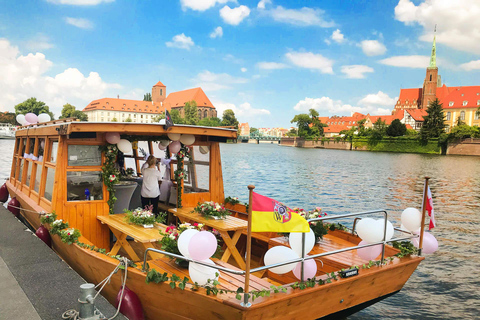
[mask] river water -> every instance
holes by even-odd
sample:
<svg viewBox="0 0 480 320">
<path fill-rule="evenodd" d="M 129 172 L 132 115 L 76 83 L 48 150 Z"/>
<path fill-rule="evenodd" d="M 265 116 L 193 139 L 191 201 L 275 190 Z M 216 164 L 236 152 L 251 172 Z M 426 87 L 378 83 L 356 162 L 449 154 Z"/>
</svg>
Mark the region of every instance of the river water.
<svg viewBox="0 0 480 320">
<path fill-rule="evenodd" d="M 329 214 L 339 214 L 378 209 L 388 209 L 389 219 L 395 226 L 399 226 L 401 211 L 408 207 L 416 207 L 420 209 L 424 178 L 429 175 L 438 226 L 432 232 L 439 242 L 439 251 L 426 257 L 400 292 L 348 318 L 349 320 L 368 319 L 479 319 L 480 259 L 480 157 L 380 153 L 353 151 L 293 148 L 270 144 L 221 144 L 225 195 L 238 197 L 245 203 L 248 199 L 247 184 L 254 184 L 257 192 L 283 202 L 291 207 L 299 207 L 308 210 L 319 207 Z M 10 176 L 11 160 L 14 144 L 14 140 L 0 140 L 0 180 Z"/>
<path fill-rule="evenodd" d="M 480 253 L 480 158 L 467 156 L 448 156 L 368 152 L 356 151 L 293 148 L 270 144 L 223 144 L 221 148 L 222 154 L 225 196 L 237 196 L 245 203 L 248 199 L 247 184 L 256 185 L 255 191 L 280 201 L 292 207 L 299 207 L 308 210 L 319 207 L 329 214 L 340 214 L 378 209 L 388 209 L 389 219 L 395 226 L 399 226 L 401 213 L 407 207 L 421 208 L 422 194 L 425 176 L 431 177 L 430 184 L 433 196 L 437 225 L 431 232 L 439 242 L 439 251 L 426 257 L 400 292 L 348 318 L 356 319 L 480 319 L 480 279 Z"/>
</svg>

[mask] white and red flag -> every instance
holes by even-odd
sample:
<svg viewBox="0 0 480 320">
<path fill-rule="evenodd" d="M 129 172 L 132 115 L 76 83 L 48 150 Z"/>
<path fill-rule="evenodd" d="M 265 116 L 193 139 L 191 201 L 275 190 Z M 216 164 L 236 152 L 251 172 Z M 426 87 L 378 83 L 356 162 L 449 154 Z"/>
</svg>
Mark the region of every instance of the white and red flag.
<svg viewBox="0 0 480 320">
<path fill-rule="evenodd" d="M 432 194 L 429 186 L 428 185 L 427 194 L 426 209 L 430 218 L 429 226 L 429 230 L 430 230 L 435 227 L 435 221 L 434 214 L 433 201 Z"/>
</svg>

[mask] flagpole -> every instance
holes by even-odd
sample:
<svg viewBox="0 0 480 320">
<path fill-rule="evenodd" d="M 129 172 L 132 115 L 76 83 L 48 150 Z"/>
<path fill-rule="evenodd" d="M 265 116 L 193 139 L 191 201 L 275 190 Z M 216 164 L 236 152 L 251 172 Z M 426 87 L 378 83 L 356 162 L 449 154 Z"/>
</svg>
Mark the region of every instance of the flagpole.
<svg viewBox="0 0 480 320">
<path fill-rule="evenodd" d="M 242 305 L 245 307 L 251 306 L 248 296 L 249 288 L 250 273 L 251 253 L 251 235 L 252 213 L 252 201 L 253 191 L 256 187 L 253 185 L 248 185 L 249 192 L 249 196 L 248 219 L 247 239 L 246 254 L 247 252 L 246 259 L 245 282 L 244 295 L 244 300 Z"/>
<path fill-rule="evenodd" d="M 419 250 L 418 255 L 420 256 L 422 252 L 425 225 L 426 211 L 426 201 L 428 201 L 427 196 L 429 180 L 430 179 L 429 177 L 425 177 L 424 190 L 423 194 L 422 209 L 421 228 L 420 232 L 419 245 Z"/>
</svg>

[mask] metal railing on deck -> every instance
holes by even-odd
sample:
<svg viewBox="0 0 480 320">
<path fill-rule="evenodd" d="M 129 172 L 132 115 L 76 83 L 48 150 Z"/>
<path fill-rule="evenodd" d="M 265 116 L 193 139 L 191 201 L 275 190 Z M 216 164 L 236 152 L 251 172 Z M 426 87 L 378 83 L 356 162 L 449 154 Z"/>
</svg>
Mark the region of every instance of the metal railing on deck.
<svg viewBox="0 0 480 320">
<path fill-rule="evenodd" d="M 288 264 L 301 262 L 301 280 L 304 281 L 304 269 L 303 265 L 305 261 L 326 256 L 377 245 L 382 245 L 381 265 L 383 265 L 385 257 L 385 245 L 390 242 L 406 240 L 416 238 L 420 236 L 398 228 L 394 228 L 394 230 L 409 234 L 409 236 L 390 239 L 391 240 L 386 241 L 387 221 L 388 213 L 384 210 L 372 210 L 374 211 L 369 211 L 339 215 L 316 218 L 307 220 L 309 223 L 312 222 L 353 217 L 382 213 L 384 216 L 384 231 L 383 240 L 378 242 L 354 246 L 345 248 L 312 255 L 305 257 L 305 233 L 302 234 L 302 257 L 278 263 L 255 268 L 250 270 L 250 273 L 261 271 L 272 268 L 283 266 Z M 226 272 L 238 275 L 245 275 L 246 271 L 244 270 L 234 270 L 217 265 L 213 266 L 210 264 L 200 261 L 194 260 L 190 258 L 153 248 L 147 248 L 144 255 L 143 267 L 143 271 L 146 271 L 146 267 L 147 255 L 149 251 L 163 254 L 175 258 L 177 258 Z M 248 301 L 248 296 L 244 294 L 244 300 L 242 303 L 243 306 L 249 306 Z M 356 218 L 352 230 L 353 235 L 357 219 L 362 219 L 360 218 Z"/>
</svg>

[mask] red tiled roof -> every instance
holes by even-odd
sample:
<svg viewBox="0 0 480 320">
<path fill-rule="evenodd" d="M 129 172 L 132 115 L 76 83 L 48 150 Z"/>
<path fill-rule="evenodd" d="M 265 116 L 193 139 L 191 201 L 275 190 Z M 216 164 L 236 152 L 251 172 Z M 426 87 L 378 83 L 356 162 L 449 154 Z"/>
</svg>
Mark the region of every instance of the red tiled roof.
<svg viewBox="0 0 480 320">
<path fill-rule="evenodd" d="M 399 98 L 397 99 L 403 102 L 407 100 L 410 102 L 414 101 L 414 100 L 418 101 L 421 100 L 422 96 L 422 88 L 411 88 L 407 89 L 401 89 Z"/>
<path fill-rule="evenodd" d="M 93 101 L 82 110 L 84 111 L 97 110 L 114 111 L 135 112 L 154 113 L 156 114 L 164 111 L 160 106 L 154 106 L 151 101 L 133 100 L 122 99 L 112 98 L 101 98 Z"/>
<path fill-rule="evenodd" d="M 161 87 L 165 87 L 165 85 L 160 81 L 158 81 L 154 86 L 154 87 L 161 86 Z"/>
<path fill-rule="evenodd" d="M 459 108 L 478 108 L 480 99 L 480 86 L 467 86 L 463 87 L 448 87 L 448 93 L 442 92 L 444 97 L 438 97 L 442 104 L 444 109 Z M 467 105 L 463 105 L 463 101 L 467 101 Z M 452 106 L 450 106 L 450 102 L 454 102 Z M 441 88 L 446 91 L 443 87 Z M 437 92 L 439 92 L 438 87 Z"/>
<path fill-rule="evenodd" d="M 413 129 L 411 125 L 407 124 L 405 125 L 407 129 Z"/>
<path fill-rule="evenodd" d="M 427 114 L 426 110 L 422 109 L 405 109 L 405 111 L 409 113 L 415 121 L 424 121 L 424 116 L 428 115 Z M 402 116 L 403 118 L 403 115 Z"/>
<path fill-rule="evenodd" d="M 386 125 L 390 125 L 393 120 L 398 119 L 402 119 L 404 115 L 400 112 L 401 113 L 397 113 L 394 115 L 385 115 L 373 116 L 369 116 L 370 121 L 373 123 L 374 123 L 380 118 L 383 122 L 384 120 Z"/>
<path fill-rule="evenodd" d="M 324 127 L 324 132 L 327 133 L 339 133 L 343 130 L 349 130 L 350 128 L 345 125 L 329 125 L 328 127 Z"/>
<path fill-rule="evenodd" d="M 197 107 L 202 107 L 215 108 L 204 92 L 200 87 L 197 88 L 189 89 L 170 93 L 163 103 L 167 108 L 181 107 L 185 105 L 185 103 L 193 100 L 197 102 Z"/>
</svg>

